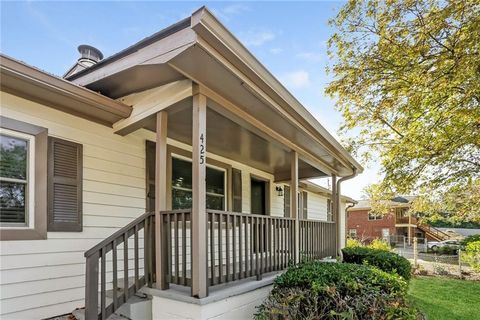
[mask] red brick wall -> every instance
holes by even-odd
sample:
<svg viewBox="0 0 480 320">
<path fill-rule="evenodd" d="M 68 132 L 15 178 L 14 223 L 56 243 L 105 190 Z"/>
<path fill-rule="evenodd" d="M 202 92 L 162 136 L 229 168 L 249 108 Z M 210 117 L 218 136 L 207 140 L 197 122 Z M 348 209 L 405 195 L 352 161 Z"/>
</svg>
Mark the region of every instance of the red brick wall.
<svg viewBox="0 0 480 320">
<path fill-rule="evenodd" d="M 366 240 L 376 238 L 382 238 L 382 228 L 389 228 L 390 235 L 396 234 L 395 222 L 395 218 L 394 214 L 391 214 L 384 216 L 379 220 L 368 220 L 368 210 L 360 210 L 356 211 L 349 211 L 347 218 L 347 236 L 350 229 L 357 229 L 357 238 Z"/>
</svg>

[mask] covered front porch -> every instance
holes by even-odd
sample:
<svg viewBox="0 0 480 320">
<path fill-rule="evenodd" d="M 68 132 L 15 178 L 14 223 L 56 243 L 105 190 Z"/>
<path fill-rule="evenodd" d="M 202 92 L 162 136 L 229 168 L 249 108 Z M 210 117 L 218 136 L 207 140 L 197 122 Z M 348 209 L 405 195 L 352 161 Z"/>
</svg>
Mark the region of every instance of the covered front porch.
<svg viewBox="0 0 480 320">
<path fill-rule="evenodd" d="M 283 270 L 291 263 L 297 263 L 304 258 L 336 257 L 339 249 L 339 198 L 341 181 L 354 176 L 361 167 L 313 117 L 205 8 L 183 21 L 102 62 L 99 66 L 72 76 L 72 80 L 93 90 L 99 90 L 133 107 L 131 115 L 113 125 L 114 132 L 125 137 L 139 129 L 147 133 L 146 152 L 146 207 L 148 212 L 86 252 L 86 315 L 88 319 L 105 318 L 145 285 L 156 290 L 186 288 L 195 299 L 206 299 L 214 288 L 227 283 L 261 280 L 263 275 Z M 331 177 L 331 190 L 315 211 L 308 205 L 313 200 L 306 187 L 302 189 L 302 179 Z"/>
</svg>

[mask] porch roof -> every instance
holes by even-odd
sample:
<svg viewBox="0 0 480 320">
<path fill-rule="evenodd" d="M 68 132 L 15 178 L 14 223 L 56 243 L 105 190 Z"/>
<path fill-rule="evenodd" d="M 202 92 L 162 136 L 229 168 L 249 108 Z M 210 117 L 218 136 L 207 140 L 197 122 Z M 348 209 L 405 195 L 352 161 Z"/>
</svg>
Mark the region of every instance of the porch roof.
<svg viewBox="0 0 480 320">
<path fill-rule="evenodd" d="M 271 130 L 292 142 L 308 154 L 308 162 L 314 166 L 317 159 L 323 164 L 316 167 L 325 173 L 345 176 L 363 171 L 362 167 L 320 124 L 306 109 L 211 13 L 207 8 L 202 7 L 187 18 L 86 69 L 68 77 L 67 79 L 113 98 L 119 98 L 157 87 L 184 80 L 189 80 L 206 92 L 217 94 L 242 111 L 263 123 Z"/>
</svg>

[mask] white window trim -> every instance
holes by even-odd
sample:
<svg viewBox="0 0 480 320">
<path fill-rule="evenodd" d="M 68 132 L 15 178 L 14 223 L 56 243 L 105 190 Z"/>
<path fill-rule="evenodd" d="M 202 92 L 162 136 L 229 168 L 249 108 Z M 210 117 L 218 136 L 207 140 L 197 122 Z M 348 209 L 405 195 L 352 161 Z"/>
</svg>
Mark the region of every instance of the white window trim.
<svg viewBox="0 0 480 320">
<path fill-rule="evenodd" d="M 226 211 L 227 209 L 227 169 L 208 164 L 206 164 L 206 166 L 216 170 L 221 171 L 224 173 L 224 193 L 223 195 L 215 193 L 207 192 L 206 191 L 206 195 L 218 197 L 223 197 L 224 210 L 222 211 Z M 174 158 L 192 163 L 192 159 L 175 153 L 172 153 L 171 155 L 173 159 Z M 171 188 L 174 189 L 186 191 L 193 192 L 193 190 L 188 188 L 176 187 L 172 185 Z M 172 166 L 172 171 L 173 169 L 173 164 Z"/>
<path fill-rule="evenodd" d="M 11 137 L 23 139 L 27 141 L 27 178 L 26 199 L 27 197 L 25 212 L 26 210 L 26 224 L 24 225 L 19 224 L 15 223 L 0 223 L 0 229 L 34 229 L 35 225 L 35 211 L 34 213 L 35 204 L 35 136 L 28 134 L 4 128 L 0 128 L 0 134 L 6 135 Z"/>
</svg>

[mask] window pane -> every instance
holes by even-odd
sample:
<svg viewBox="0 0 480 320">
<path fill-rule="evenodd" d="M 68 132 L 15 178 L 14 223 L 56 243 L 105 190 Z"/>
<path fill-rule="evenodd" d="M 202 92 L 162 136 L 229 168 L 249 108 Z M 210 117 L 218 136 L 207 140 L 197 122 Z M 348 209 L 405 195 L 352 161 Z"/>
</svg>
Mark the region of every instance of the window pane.
<svg viewBox="0 0 480 320">
<path fill-rule="evenodd" d="M 207 195 L 206 200 L 206 205 L 207 209 L 218 210 L 224 210 L 224 197 L 215 196 Z"/>
<path fill-rule="evenodd" d="M 176 158 L 172 158 L 172 187 L 179 187 L 188 189 L 192 189 L 192 165 L 190 162 L 182 160 Z"/>
<path fill-rule="evenodd" d="M 0 135 L 0 177 L 12 178 L 17 179 L 26 180 L 27 152 L 28 146 L 28 142 L 22 139 L 8 136 L 4 135 Z"/>
<path fill-rule="evenodd" d="M 192 206 L 192 193 L 191 191 L 187 191 L 175 189 L 172 189 L 172 209 L 190 209 Z"/>
<path fill-rule="evenodd" d="M 216 170 L 212 168 L 207 167 L 206 170 L 206 191 L 210 193 L 222 194 L 223 196 L 224 192 L 224 183 L 225 185 L 224 176 L 224 172 L 220 170 Z"/>
<path fill-rule="evenodd" d="M 0 222 L 5 223 L 26 223 L 25 216 L 25 184 L 19 183 L 6 182 L 2 181 L 0 184 Z"/>
</svg>

